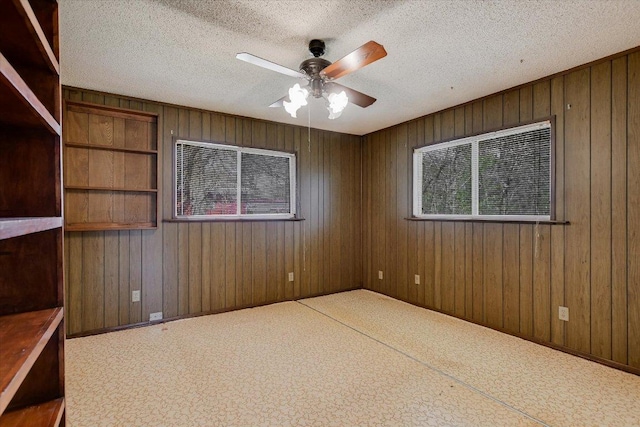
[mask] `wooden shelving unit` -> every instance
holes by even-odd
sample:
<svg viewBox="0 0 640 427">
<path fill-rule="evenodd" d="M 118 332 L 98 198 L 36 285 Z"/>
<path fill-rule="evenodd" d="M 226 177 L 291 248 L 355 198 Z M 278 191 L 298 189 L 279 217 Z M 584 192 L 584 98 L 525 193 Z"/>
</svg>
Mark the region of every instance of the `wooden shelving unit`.
<svg viewBox="0 0 640 427">
<path fill-rule="evenodd" d="M 17 237 L 30 234 L 62 227 L 62 218 L 58 217 L 44 217 L 40 218 L 0 218 L 0 240 L 8 239 L 13 237 Z"/>
<path fill-rule="evenodd" d="M 21 427 L 28 426 L 33 427 L 59 425 L 64 413 L 65 406 L 65 402 L 63 398 L 59 398 L 54 400 L 30 406 L 17 410 L 11 411 L 0 417 L 0 427 Z"/>
<path fill-rule="evenodd" d="M 64 339 L 62 217 L 61 120 L 61 94 L 58 57 L 58 6 L 56 0 L 1 0 L 0 5 L 0 186 L 2 193 L 0 206 L 0 426 L 55 426 L 64 423 Z"/>
<path fill-rule="evenodd" d="M 157 227 L 158 191 L 157 114 L 75 101 L 65 101 L 64 157 L 66 166 L 65 173 L 65 227 L 67 231 L 86 231 L 140 229 L 152 229 Z"/>
</svg>

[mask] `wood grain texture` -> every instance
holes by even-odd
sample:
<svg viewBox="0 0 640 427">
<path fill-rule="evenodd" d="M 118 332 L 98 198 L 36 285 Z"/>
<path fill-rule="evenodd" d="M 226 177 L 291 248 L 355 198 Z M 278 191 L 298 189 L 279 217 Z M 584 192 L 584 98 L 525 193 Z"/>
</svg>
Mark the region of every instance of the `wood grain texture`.
<svg viewBox="0 0 640 427">
<path fill-rule="evenodd" d="M 612 322 L 611 279 L 611 181 L 612 177 L 611 164 L 611 83 L 611 63 L 608 61 L 591 67 L 591 175 L 590 179 L 591 185 L 590 193 L 602 195 L 599 197 L 591 197 L 591 257 L 590 261 L 592 269 L 591 278 L 591 354 L 611 360 L 611 326 Z"/>
<path fill-rule="evenodd" d="M 69 130 L 64 132 L 64 163 L 69 165 L 65 173 L 65 195 L 69 201 L 66 205 L 66 225 L 69 230 L 90 230 L 152 228 L 157 227 L 157 174 L 158 158 L 156 136 L 157 111 L 161 107 L 151 105 L 148 112 L 123 111 L 110 107 L 69 100 L 65 105 L 65 117 L 69 116 Z M 104 102 L 105 97 L 85 94 L 82 99 Z M 148 193 L 133 191 L 149 189 Z M 110 104 L 117 104 L 113 99 L 109 99 Z"/>
<path fill-rule="evenodd" d="M 362 270 L 359 266 L 360 252 L 360 137 L 313 130 L 308 140 L 308 129 L 186 108 L 181 108 L 74 89 L 64 91 L 67 98 L 130 109 L 127 116 L 97 122 L 92 135 L 117 147 L 140 148 L 134 136 L 145 135 L 157 150 L 158 163 L 162 172 L 158 177 L 159 218 L 158 229 L 141 231 L 67 232 L 64 239 L 67 246 L 68 333 L 76 334 L 110 326 L 121 326 L 148 321 L 149 313 L 162 312 L 164 318 L 237 308 L 358 287 L 362 281 Z M 293 151 L 298 155 L 298 194 L 301 222 L 246 223 L 162 223 L 173 216 L 173 137 L 189 137 L 226 143 Z M 151 163 L 128 159 L 130 152 L 114 152 L 96 178 L 99 184 L 125 185 L 136 173 L 154 168 Z M 85 207 L 84 219 L 91 208 L 109 211 L 112 206 L 132 206 L 137 212 L 154 207 L 154 201 L 119 198 L 116 193 L 109 202 L 109 207 L 90 204 L 87 197 L 75 201 Z M 69 127 L 75 143 L 90 143 L 89 116 L 78 113 L 71 119 L 79 123 Z M 130 123 L 136 112 L 157 113 L 157 147 L 151 127 Z M 70 170 L 89 167 L 89 155 L 87 151 Z M 141 302 L 131 303 L 131 290 L 141 290 Z M 294 283 L 287 280 L 287 272 L 294 272 Z M 116 171 L 129 170 L 129 175 L 119 175 Z M 78 185 L 90 185 L 82 180 Z"/>
<path fill-rule="evenodd" d="M 587 355 L 637 367 L 640 362 L 640 229 L 636 206 L 640 205 L 640 153 L 638 140 L 640 119 L 639 52 L 635 52 L 606 60 L 426 116 L 365 136 L 362 143 L 363 175 L 363 259 L 365 263 L 364 286 L 419 305 L 451 313 L 472 321 L 571 349 Z M 462 224 L 433 221 L 409 222 L 405 236 L 400 207 L 412 185 L 412 173 L 397 173 L 404 155 L 410 160 L 413 147 L 547 117 L 555 116 L 554 138 L 555 172 L 554 201 L 557 219 L 570 221 L 570 225 L 558 225 L 471 223 Z M 421 284 L 410 286 L 405 297 L 403 287 L 394 295 L 393 288 L 377 279 L 377 271 L 384 265 L 406 266 L 408 279 L 414 274 L 421 274 Z M 397 139 L 393 153 L 388 148 L 389 135 L 403 135 L 407 128 L 407 147 Z M 570 322 L 559 321 L 558 306 L 569 306 Z M 397 260 L 396 255 L 405 253 L 407 259 Z M 404 281 L 404 271 L 397 278 Z"/>
<path fill-rule="evenodd" d="M 640 51 L 629 55 L 628 60 L 628 89 L 627 156 L 628 222 L 628 312 L 628 364 L 634 367 L 640 367 L 640 215 L 637 208 L 640 204 L 640 150 Z"/>
<path fill-rule="evenodd" d="M 612 61 L 612 154 L 611 200 L 612 206 L 612 233 L 611 250 L 612 274 L 611 278 L 612 292 L 612 360 L 626 365 L 628 352 L 627 329 L 628 310 L 627 297 L 627 156 L 627 58 L 623 57 Z"/>
<path fill-rule="evenodd" d="M 640 364 L 639 271 L 639 219 L 633 208 L 638 205 L 639 133 L 638 52 L 449 109 L 359 138 L 284 125 L 256 124 L 253 120 L 199 111 L 203 133 L 207 128 L 205 114 L 210 114 L 208 129 L 212 139 L 244 145 L 261 145 L 299 151 L 300 208 L 305 221 L 300 224 L 281 223 L 260 225 L 225 223 L 214 233 L 214 223 L 209 228 L 208 246 L 206 226 L 202 226 L 200 245 L 191 245 L 183 224 L 165 223 L 162 230 L 162 308 L 166 317 L 191 311 L 189 256 L 190 248 L 209 246 L 200 252 L 210 260 L 199 263 L 201 299 L 209 292 L 210 310 L 231 309 L 260 301 L 283 300 L 351 288 L 362 282 L 365 288 L 379 291 L 425 307 L 448 310 L 460 317 L 632 366 Z M 551 115 L 555 115 L 556 218 L 571 221 L 570 225 L 501 224 L 425 222 L 405 222 L 411 206 L 411 154 L 414 147 L 507 125 L 512 125 Z M 82 312 L 96 290 L 77 283 L 84 276 L 82 260 L 86 233 L 66 233 L 69 257 L 81 259 L 68 265 L 69 331 L 87 331 Z M 171 136 L 190 131 L 192 110 L 159 105 L 162 169 L 171 170 Z M 162 173 L 162 217 L 170 218 L 172 210 L 172 176 Z M 86 99 L 138 107 L 124 98 L 104 97 L 86 92 Z M 129 284 L 118 283 L 119 305 L 129 304 Z M 556 311 L 561 304 L 570 308 L 570 323 L 559 321 Z M 119 234 L 119 250 L 129 257 L 130 241 Z M 113 311 L 103 310 L 103 322 L 112 322 Z M 128 308 L 126 316 L 119 310 L 119 323 L 130 323 Z M 83 99 L 83 92 L 67 91 L 65 96 Z M 285 281 L 288 271 L 295 271 L 295 283 Z M 115 295 L 104 288 L 102 303 Z M 119 272 L 131 270 L 120 257 Z M 413 283 L 413 275 L 420 274 L 420 286 Z M 105 240 L 104 255 L 113 250 Z M 108 273 L 103 287 L 112 282 Z M 223 281 L 214 278 L 223 270 Z M 378 280 L 378 271 L 383 271 L 384 279 Z"/>
<path fill-rule="evenodd" d="M 565 227 L 551 227 L 551 258 L 552 262 L 551 269 L 551 339 L 554 344 L 565 345 L 565 322 L 560 320 L 555 314 L 556 307 L 565 306 L 564 279 L 564 263 Z M 564 79 L 561 75 L 551 80 L 551 113 L 555 118 L 555 175 L 556 183 L 554 195 L 555 201 L 556 219 L 565 219 L 564 184 L 564 166 L 565 162 L 564 149 Z"/>
<path fill-rule="evenodd" d="M 572 160 L 565 163 L 565 208 L 566 218 L 572 223 L 566 230 L 565 253 L 565 281 L 566 303 L 570 310 L 570 321 L 567 325 L 567 346 L 576 350 L 590 352 L 590 230 L 591 218 L 589 209 L 590 191 L 590 69 L 582 69 L 567 75 L 565 79 L 565 102 L 572 107 L 565 112 L 565 148 L 566 158 Z"/>
</svg>

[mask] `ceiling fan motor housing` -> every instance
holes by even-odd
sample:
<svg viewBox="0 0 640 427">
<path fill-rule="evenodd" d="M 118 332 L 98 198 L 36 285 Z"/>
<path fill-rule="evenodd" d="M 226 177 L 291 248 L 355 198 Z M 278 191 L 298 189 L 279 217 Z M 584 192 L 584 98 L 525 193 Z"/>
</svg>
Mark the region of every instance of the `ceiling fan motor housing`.
<svg viewBox="0 0 640 427">
<path fill-rule="evenodd" d="M 316 58 L 324 55 L 325 51 L 325 45 L 324 41 L 318 39 L 314 39 L 309 42 L 309 50 L 313 55 Z"/>
<path fill-rule="evenodd" d="M 311 91 L 314 97 L 318 98 L 322 96 L 322 92 L 324 84 L 324 80 L 319 73 L 325 68 L 331 64 L 331 62 L 321 58 L 315 57 L 316 58 L 311 58 L 304 61 L 300 64 L 300 70 L 306 74 L 309 78 Z"/>
</svg>

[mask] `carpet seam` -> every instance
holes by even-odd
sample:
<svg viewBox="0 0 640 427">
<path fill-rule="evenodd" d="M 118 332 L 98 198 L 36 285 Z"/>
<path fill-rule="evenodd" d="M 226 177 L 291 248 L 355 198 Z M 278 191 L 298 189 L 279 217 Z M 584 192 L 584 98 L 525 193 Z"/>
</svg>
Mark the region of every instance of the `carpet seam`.
<svg viewBox="0 0 640 427">
<path fill-rule="evenodd" d="M 514 412 L 518 413 L 531 420 L 546 427 L 551 427 L 550 425 L 539 419 L 521 410 L 516 408 L 501 400 L 463 381 L 450 374 L 435 367 L 407 353 L 356 328 L 330 315 L 304 303 L 300 300 L 296 300 L 295 302 L 332 320 L 352 330 L 357 333 L 370 339 L 408 358 L 433 371 L 443 376 L 452 380 L 466 388 L 487 398 Z"/>
</svg>

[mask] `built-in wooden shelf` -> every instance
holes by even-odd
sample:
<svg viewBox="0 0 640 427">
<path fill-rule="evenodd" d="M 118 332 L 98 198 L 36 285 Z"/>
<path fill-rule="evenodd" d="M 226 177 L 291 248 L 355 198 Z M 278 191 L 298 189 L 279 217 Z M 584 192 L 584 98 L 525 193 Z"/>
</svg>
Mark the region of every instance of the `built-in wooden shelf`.
<svg viewBox="0 0 640 427">
<path fill-rule="evenodd" d="M 26 127 L 34 128 L 44 124 L 46 129 L 52 133 L 59 136 L 61 135 L 61 126 L 47 109 L 1 52 L 0 53 L 0 124 L 9 126 Z"/>
<path fill-rule="evenodd" d="M 159 185 L 158 179 L 160 175 L 158 157 L 157 114 L 77 101 L 65 101 L 64 163 L 73 166 L 65 170 L 65 196 L 64 205 L 65 229 L 69 231 L 87 231 L 141 229 L 157 229 L 157 215 L 160 208 Z M 101 132 L 91 131 L 90 126 L 100 126 Z"/>
<path fill-rule="evenodd" d="M 55 308 L 2 316 L 0 318 L 0 414 L 4 411 L 48 342 L 60 324 L 63 317 L 63 308 L 57 307 Z"/>
<path fill-rule="evenodd" d="M 143 229 L 153 229 L 157 228 L 157 224 L 150 222 L 137 222 L 125 223 L 103 222 L 101 223 L 70 223 L 65 226 L 65 231 L 90 231 L 113 230 Z"/>
<path fill-rule="evenodd" d="M 41 427 L 58 426 L 60 422 L 65 409 L 65 402 L 63 397 L 57 399 L 4 413 L 0 418 L 0 427 Z"/>
<path fill-rule="evenodd" d="M 156 189 L 146 189 L 142 188 L 138 189 L 134 188 L 110 187 L 81 186 L 65 186 L 65 190 L 100 191 L 105 191 L 128 192 L 151 193 L 156 193 L 159 191 Z"/>
<path fill-rule="evenodd" d="M 0 183 L 3 204 L 0 222 L 0 426 L 47 426 L 64 424 L 64 340 L 63 317 L 64 291 L 63 272 L 62 219 L 61 100 L 59 49 L 58 4 L 56 0 L 0 0 Z"/>
<path fill-rule="evenodd" d="M 0 218 L 0 240 L 7 239 L 24 235 L 58 228 L 62 226 L 62 217 L 43 217 L 41 218 Z"/>
<path fill-rule="evenodd" d="M 0 37 L 0 50 L 10 62 L 16 66 L 21 65 L 33 68 L 45 68 L 54 73 L 59 75 L 59 62 L 28 0 L 5 0 L 0 3 L 0 24 L 12 37 Z"/>
<path fill-rule="evenodd" d="M 157 154 L 157 150 L 151 150 L 137 149 L 124 147 L 120 147 L 101 145 L 90 144 L 70 143 L 65 143 L 66 147 L 78 148 L 91 149 L 101 150 L 115 152 L 119 152 L 139 154 Z"/>
</svg>

